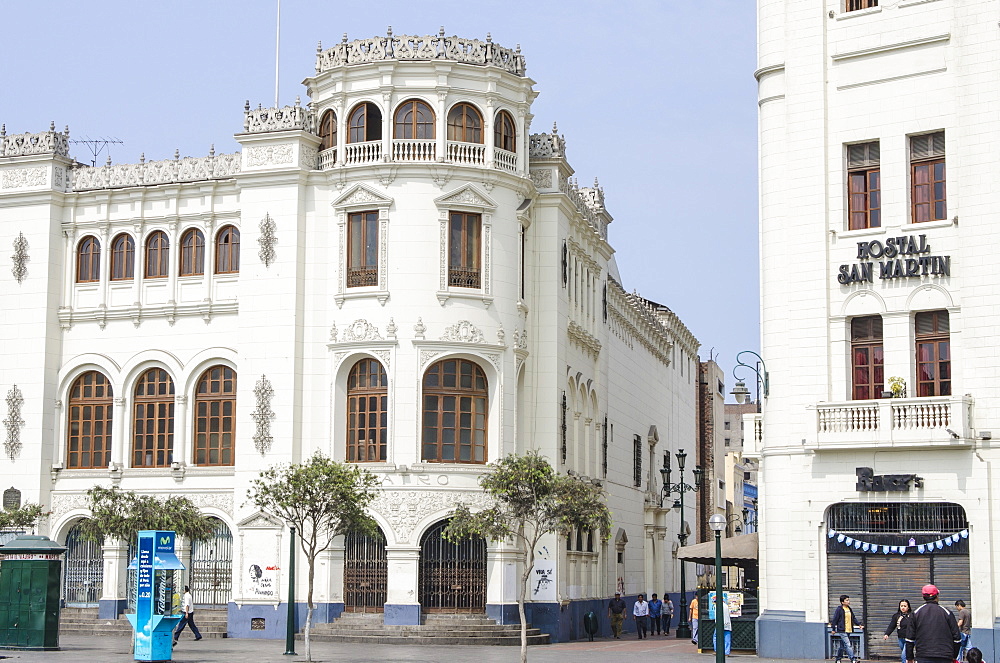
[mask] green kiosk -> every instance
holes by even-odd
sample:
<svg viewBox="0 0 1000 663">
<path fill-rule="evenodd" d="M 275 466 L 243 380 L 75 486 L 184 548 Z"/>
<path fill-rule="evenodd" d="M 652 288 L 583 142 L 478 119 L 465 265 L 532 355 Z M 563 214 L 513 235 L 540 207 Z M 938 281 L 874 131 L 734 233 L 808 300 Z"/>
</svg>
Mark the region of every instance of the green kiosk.
<svg viewBox="0 0 1000 663">
<path fill-rule="evenodd" d="M 22 535 L 0 547 L 0 648 L 24 650 L 58 650 L 61 571 L 61 557 L 66 548 L 43 536 Z"/>
</svg>

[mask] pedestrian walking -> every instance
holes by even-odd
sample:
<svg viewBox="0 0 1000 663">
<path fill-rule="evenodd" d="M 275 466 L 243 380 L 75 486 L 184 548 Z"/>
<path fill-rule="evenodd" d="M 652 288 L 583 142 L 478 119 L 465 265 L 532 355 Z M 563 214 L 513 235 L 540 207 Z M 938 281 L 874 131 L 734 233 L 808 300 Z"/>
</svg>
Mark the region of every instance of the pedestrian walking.
<svg viewBox="0 0 1000 663">
<path fill-rule="evenodd" d="M 648 603 L 650 624 L 649 631 L 651 636 L 655 632 L 656 636 L 661 634 L 661 622 L 663 602 L 659 599 L 657 594 L 653 593 L 651 598 Z"/>
<path fill-rule="evenodd" d="M 620 639 L 622 631 L 622 627 L 624 619 L 626 606 L 625 602 L 621 597 L 620 592 L 615 592 L 614 598 L 608 603 L 608 614 L 614 639 Z"/>
<path fill-rule="evenodd" d="M 959 627 L 961 638 L 960 649 L 956 660 L 962 661 L 967 652 L 971 646 L 971 610 L 967 608 L 965 602 L 958 599 L 955 603 L 957 610 L 957 623 Z"/>
<path fill-rule="evenodd" d="M 885 631 L 883 639 L 887 640 L 894 630 L 897 635 L 898 642 L 900 649 L 900 659 L 901 663 L 907 663 L 906 652 L 906 639 L 911 636 L 912 626 L 912 608 L 908 599 L 903 599 L 899 601 L 898 608 Z"/>
<path fill-rule="evenodd" d="M 724 635 L 724 655 L 729 656 L 731 652 L 732 632 L 732 626 L 731 615 L 727 605 L 722 612 Z M 713 633 L 713 648 L 718 652 L 717 631 L 716 629 Z"/>
<path fill-rule="evenodd" d="M 834 635 L 840 640 L 836 658 L 837 663 L 841 662 L 845 653 L 851 663 L 857 663 L 859 659 L 856 654 L 851 643 L 850 638 L 852 633 L 863 630 L 864 626 L 858 620 L 851 608 L 849 595 L 840 595 L 840 604 L 834 612 L 829 625 Z"/>
<path fill-rule="evenodd" d="M 907 638 L 907 660 L 915 660 L 919 663 L 952 663 L 957 657 L 961 643 L 961 635 L 955 615 L 944 606 L 939 605 L 939 589 L 932 584 L 927 584 L 922 589 L 924 604 L 913 611 L 911 636 Z"/>
<path fill-rule="evenodd" d="M 692 644 L 697 644 L 699 632 L 698 623 L 698 600 L 696 595 L 692 600 L 689 607 L 689 620 L 691 625 L 692 635 Z"/>
<path fill-rule="evenodd" d="M 633 606 L 633 615 L 636 622 L 637 631 L 638 635 L 638 639 L 643 639 L 647 633 L 649 613 L 648 603 L 643 594 L 639 594 L 636 601 Z"/>
<path fill-rule="evenodd" d="M 192 597 L 189 586 L 184 586 L 184 594 L 182 600 L 182 608 L 183 616 L 176 629 L 173 635 L 173 644 L 177 645 L 178 640 L 186 625 L 190 625 L 190 628 L 195 637 L 196 641 L 202 640 L 202 636 L 194 620 L 194 609 Z"/>
<path fill-rule="evenodd" d="M 661 611 L 661 618 L 664 636 L 668 636 L 674 612 L 674 605 L 668 594 L 664 593 L 663 607 Z"/>
</svg>

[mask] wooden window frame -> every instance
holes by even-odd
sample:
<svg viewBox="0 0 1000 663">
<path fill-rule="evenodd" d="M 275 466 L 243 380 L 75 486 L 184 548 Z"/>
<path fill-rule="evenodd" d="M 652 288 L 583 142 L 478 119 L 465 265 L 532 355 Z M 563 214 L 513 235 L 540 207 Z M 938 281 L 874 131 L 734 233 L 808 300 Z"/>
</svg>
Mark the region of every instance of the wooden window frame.
<svg viewBox="0 0 1000 663">
<path fill-rule="evenodd" d="M 76 251 L 77 259 L 76 283 L 91 283 L 100 281 L 100 242 L 96 236 L 89 235 L 80 240 Z"/>
<path fill-rule="evenodd" d="M 495 133 L 494 138 L 496 147 L 512 153 L 517 153 L 517 142 L 516 125 L 510 113 L 502 109 L 496 116 L 494 129 Z"/>
<path fill-rule="evenodd" d="M 919 397 L 929 397 L 950 396 L 952 392 L 952 382 L 950 340 L 950 321 L 948 311 L 944 310 L 917 312 L 914 318 L 915 361 L 917 390 L 915 395 Z M 923 333 L 919 331 L 921 319 L 930 319 L 932 331 Z M 923 375 L 926 368 L 930 377 Z"/>
<path fill-rule="evenodd" d="M 192 442 L 193 452 L 192 461 L 196 466 L 233 466 L 235 458 L 235 445 L 237 377 L 236 371 L 225 365 L 215 365 L 203 372 L 198 381 L 195 392 Z M 215 462 L 211 459 L 215 451 Z"/>
<path fill-rule="evenodd" d="M 947 220 L 947 187 L 945 131 L 909 136 L 910 156 L 910 185 L 911 223 L 923 223 Z"/>
<path fill-rule="evenodd" d="M 334 110 L 328 110 L 323 113 L 319 126 L 319 136 L 321 140 L 319 150 L 322 151 L 337 147 L 337 119 Z"/>
<path fill-rule="evenodd" d="M 848 217 L 848 230 L 854 230 L 881 227 L 881 184 L 880 161 L 880 141 L 868 141 L 870 142 L 847 145 L 847 163 L 846 186 Z"/>
<path fill-rule="evenodd" d="M 466 464 L 484 464 L 488 461 L 489 385 L 484 371 L 478 364 L 470 360 L 457 358 L 449 358 L 434 363 L 425 373 L 422 382 L 421 457 L 423 462 Z M 470 387 L 462 387 L 463 370 L 467 365 L 470 369 L 468 374 Z M 452 458 L 446 458 L 445 446 L 454 446 Z M 454 386 L 447 384 L 450 375 L 454 375 Z M 468 459 L 462 459 L 462 451 L 468 449 Z M 463 434 L 468 431 L 468 442 L 462 442 Z M 449 364 L 454 364 L 454 373 L 447 371 Z M 454 409 L 448 407 L 448 399 L 453 399 Z M 477 442 L 477 433 L 481 433 L 481 442 Z M 468 420 L 462 423 L 467 414 Z M 427 453 L 431 448 L 435 452 Z"/>
<path fill-rule="evenodd" d="M 400 104 L 394 115 L 394 126 L 393 135 L 395 139 L 414 140 L 434 140 L 436 136 L 436 117 L 430 105 L 419 99 L 410 99 Z M 431 118 L 423 122 L 418 120 L 421 109 Z M 411 115 L 409 119 L 402 118 L 407 114 Z"/>
<path fill-rule="evenodd" d="M 135 254 L 135 248 L 134 239 L 127 233 L 121 233 L 112 240 L 111 267 L 110 280 L 115 281 L 134 280 Z"/>
<path fill-rule="evenodd" d="M 238 274 L 240 267 L 240 230 L 232 225 L 225 225 L 216 235 L 215 274 Z"/>
<path fill-rule="evenodd" d="M 477 289 L 482 287 L 482 245 L 483 225 L 482 214 L 452 210 L 449 214 L 448 231 L 448 286 L 453 287 L 473 288 Z M 456 236 L 456 223 L 460 224 Z"/>
<path fill-rule="evenodd" d="M 354 107 L 349 115 L 348 130 L 348 143 L 370 142 L 382 139 L 382 117 L 381 110 L 372 102 L 361 102 Z M 371 115 L 370 111 L 374 111 L 377 118 Z"/>
<path fill-rule="evenodd" d="M 480 144 L 484 143 L 483 130 L 484 126 L 483 117 L 479 110 L 471 103 L 461 102 L 454 105 L 449 111 L 447 122 L 447 139 L 451 141 Z M 479 124 L 471 127 L 468 121 L 471 116 Z"/>
<path fill-rule="evenodd" d="M 879 0 L 846 0 L 845 5 L 845 12 L 851 12 L 879 6 Z"/>
<path fill-rule="evenodd" d="M 170 269 L 169 252 L 169 239 L 166 233 L 161 230 L 153 231 L 145 240 L 145 259 L 144 278 L 149 279 L 168 278 Z"/>
<path fill-rule="evenodd" d="M 347 288 L 378 286 L 379 220 L 379 213 L 376 209 L 363 211 L 349 212 L 347 216 Z M 357 256 L 354 248 L 355 232 L 355 221 L 359 222 L 361 236 L 360 243 L 363 254 L 357 264 L 355 264 Z M 374 248 L 373 264 L 368 262 L 368 250 L 370 243 Z M 372 229 L 374 233 L 374 238 L 370 237 Z"/>
<path fill-rule="evenodd" d="M 852 319 L 850 325 L 851 347 L 851 399 L 856 400 L 867 400 L 880 398 L 884 387 L 884 357 L 883 322 L 880 315 L 856 317 Z M 865 363 L 859 363 L 860 353 L 864 353 Z M 863 372 L 864 380 L 860 379 Z"/>
<path fill-rule="evenodd" d="M 173 460 L 174 416 L 175 400 L 174 383 L 168 372 L 162 368 L 152 368 L 143 373 L 136 381 L 133 415 L 132 458 L 131 468 L 169 468 Z M 146 453 L 151 454 L 151 459 L 147 462 Z"/>
<path fill-rule="evenodd" d="M 345 461 L 352 463 L 386 462 L 388 442 L 388 378 L 384 367 L 378 360 L 371 358 L 362 358 L 352 367 L 347 379 L 347 409 Z"/>
<path fill-rule="evenodd" d="M 179 255 L 179 276 L 204 276 L 205 251 L 205 241 L 204 234 L 198 228 L 191 228 L 184 232 L 181 238 Z"/>
<path fill-rule="evenodd" d="M 99 371 L 87 371 L 78 377 L 71 386 L 68 401 L 66 452 L 66 469 L 106 469 L 111 461 L 112 430 L 114 403 L 112 386 L 107 377 Z M 88 458 L 89 462 L 83 462 L 84 457 Z"/>
</svg>

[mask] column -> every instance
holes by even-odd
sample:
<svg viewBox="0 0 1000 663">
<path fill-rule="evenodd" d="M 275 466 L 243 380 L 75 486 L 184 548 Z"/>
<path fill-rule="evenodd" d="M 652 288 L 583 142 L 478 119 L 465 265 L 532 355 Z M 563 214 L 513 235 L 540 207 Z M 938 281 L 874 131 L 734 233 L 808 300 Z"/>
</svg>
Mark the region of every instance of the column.
<svg viewBox="0 0 1000 663">
<path fill-rule="evenodd" d="M 314 613 L 314 623 L 328 623 L 339 617 L 345 609 L 344 588 L 344 570 L 345 549 L 343 545 L 334 545 L 320 553 L 317 559 L 318 563 L 315 583 L 316 593 L 316 609 Z"/>
<path fill-rule="evenodd" d="M 487 582 L 486 615 L 502 624 L 520 623 L 517 605 L 518 585 L 521 581 L 521 569 L 525 559 L 521 552 L 503 542 L 499 543 L 489 542 L 486 555 L 487 565 Z"/>
<path fill-rule="evenodd" d="M 103 573 L 102 594 L 99 600 L 98 619 L 117 619 L 125 610 L 127 606 L 127 598 L 129 589 L 127 585 L 127 569 L 129 562 L 127 558 L 127 543 L 116 540 L 110 540 L 102 546 L 104 569 Z"/>
<path fill-rule="evenodd" d="M 190 455 L 188 447 L 188 436 L 187 397 L 183 395 L 176 395 L 175 400 L 174 424 L 172 464 L 175 468 L 179 467 L 184 468 L 190 459 Z"/>
<path fill-rule="evenodd" d="M 116 397 L 114 400 L 114 411 L 112 425 L 111 468 L 122 467 L 124 462 L 125 449 L 129 446 L 128 442 L 125 438 L 125 419 L 127 415 L 126 403 L 126 399 L 122 397 Z"/>
<path fill-rule="evenodd" d="M 419 568 L 420 546 L 387 546 L 387 599 L 384 611 L 384 625 L 416 625 L 420 624 L 421 608 L 419 601 Z"/>
</svg>

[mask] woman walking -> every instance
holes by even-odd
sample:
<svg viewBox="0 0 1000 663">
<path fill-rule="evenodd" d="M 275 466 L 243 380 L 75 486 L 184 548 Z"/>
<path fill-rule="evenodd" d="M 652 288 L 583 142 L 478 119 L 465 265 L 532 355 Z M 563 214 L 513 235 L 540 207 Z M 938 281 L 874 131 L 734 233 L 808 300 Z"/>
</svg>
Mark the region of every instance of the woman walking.
<svg viewBox="0 0 1000 663">
<path fill-rule="evenodd" d="M 912 610 L 908 599 L 903 599 L 899 601 L 897 612 L 893 616 L 889 624 L 884 633 L 884 640 L 887 640 L 894 630 L 896 632 L 899 645 L 901 651 L 900 656 L 901 663 L 907 663 L 906 654 L 906 639 L 912 637 Z"/>
</svg>

